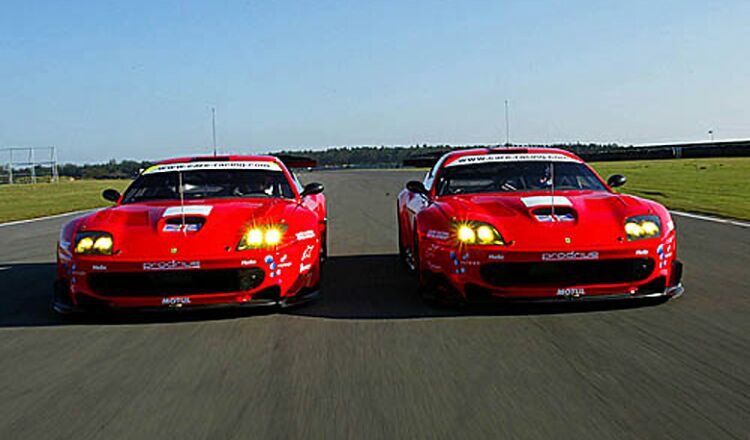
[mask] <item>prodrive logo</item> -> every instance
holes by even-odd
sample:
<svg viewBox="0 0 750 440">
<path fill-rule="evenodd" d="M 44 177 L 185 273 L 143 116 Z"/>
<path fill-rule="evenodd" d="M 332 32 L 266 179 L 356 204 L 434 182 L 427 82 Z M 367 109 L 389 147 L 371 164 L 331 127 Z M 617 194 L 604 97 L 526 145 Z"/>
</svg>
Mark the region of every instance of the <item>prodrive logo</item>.
<svg viewBox="0 0 750 440">
<path fill-rule="evenodd" d="M 181 261 L 171 260 L 173 261 L 151 262 L 147 262 L 143 263 L 143 271 L 181 270 L 200 269 L 200 261 Z"/>
<path fill-rule="evenodd" d="M 558 252 L 542 253 L 542 261 L 566 261 L 589 260 L 595 260 L 599 259 L 599 255 L 597 251 L 585 252 L 569 251 L 571 252 Z"/>
</svg>

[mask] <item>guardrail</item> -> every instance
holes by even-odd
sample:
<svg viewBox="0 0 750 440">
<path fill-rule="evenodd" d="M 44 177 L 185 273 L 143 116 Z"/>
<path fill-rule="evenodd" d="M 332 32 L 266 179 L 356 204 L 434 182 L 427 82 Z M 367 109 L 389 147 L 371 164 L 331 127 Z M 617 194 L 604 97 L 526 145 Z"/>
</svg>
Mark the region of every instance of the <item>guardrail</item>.
<svg viewBox="0 0 750 440">
<path fill-rule="evenodd" d="M 750 157 L 750 140 L 743 140 L 739 141 L 725 141 L 658 145 L 644 146 L 623 147 L 600 152 L 582 153 L 578 154 L 583 160 L 596 162 L 601 161 L 648 160 L 693 158 L 728 157 Z"/>
</svg>

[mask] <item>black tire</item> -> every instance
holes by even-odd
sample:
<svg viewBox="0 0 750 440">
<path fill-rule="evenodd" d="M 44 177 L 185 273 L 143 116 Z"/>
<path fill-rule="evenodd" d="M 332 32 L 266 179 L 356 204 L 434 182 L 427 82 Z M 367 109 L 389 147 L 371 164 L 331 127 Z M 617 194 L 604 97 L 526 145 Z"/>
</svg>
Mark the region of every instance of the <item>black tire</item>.
<svg viewBox="0 0 750 440">
<path fill-rule="evenodd" d="M 399 257 L 404 266 L 409 269 L 407 258 L 407 252 L 406 248 L 403 244 L 403 228 L 401 223 L 400 214 L 400 207 L 397 201 L 396 206 L 397 223 L 398 233 L 398 241 Z"/>
<path fill-rule="evenodd" d="M 323 231 L 321 235 L 321 245 L 319 258 L 321 264 L 325 263 L 325 260 L 326 262 L 328 258 L 327 241 L 327 226 Z"/>
</svg>

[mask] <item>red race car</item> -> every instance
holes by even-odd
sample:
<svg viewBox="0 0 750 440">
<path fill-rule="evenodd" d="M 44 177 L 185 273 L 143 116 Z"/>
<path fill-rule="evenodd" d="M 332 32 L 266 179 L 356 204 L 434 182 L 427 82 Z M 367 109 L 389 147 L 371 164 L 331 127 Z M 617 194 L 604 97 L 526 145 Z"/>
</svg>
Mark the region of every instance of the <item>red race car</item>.
<svg viewBox="0 0 750 440">
<path fill-rule="evenodd" d="M 62 228 L 57 249 L 57 277 L 54 287 L 53 308 L 61 313 L 121 309 L 153 309 L 222 306 L 292 305 L 318 297 L 321 263 L 326 253 L 326 207 L 322 184 L 311 183 L 303 187 L 287 167 L 314 165 L 302 158 L 263 156 L 222 156 L 177 159 L 160 162 L 144 170 L 121 196 L 116 190 L 105 190 L 102 196 L 116 205 L 73 220 Z"/>
<path fill-rule="evenodd" d="M 426 300 L 452 303 L 510 301 L 547 301 L 658 297 L 668 298 L 682 294 L 682 265 L 676 258 L 676 237 L 674 223 L 667 209 L 655 202 L 613 192 L 611 188 L 623 185 L 627 179 L 621 175 L 613 175 L 605 183 L 600 176 L 577 156 L 562 150 L 542 148 L 481 148 L 449 152 L 438 159 L 422 181 L 410 181 L 399 195 L 397 204 L 400 254 L 409 268 L 418 274 L 421 292 Z M 424 162 L 411 160 L 408 164 Z"/>
</svg>

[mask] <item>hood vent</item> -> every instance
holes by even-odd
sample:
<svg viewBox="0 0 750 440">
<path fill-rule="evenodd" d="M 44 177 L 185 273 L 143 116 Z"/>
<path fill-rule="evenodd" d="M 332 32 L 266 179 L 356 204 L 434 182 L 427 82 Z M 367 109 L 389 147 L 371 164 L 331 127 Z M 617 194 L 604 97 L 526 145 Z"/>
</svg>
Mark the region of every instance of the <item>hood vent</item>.
<svg viewBox="0 0 750 440">
<path fill-rule="evenodd" d="M 532 210 L 532 213 L 537 220 L 541 222 L 558 222 L 575 221 L 576 217 L 574 209 L 570 207 L 556 206 L 554 209 L 554 214 L 552 207 L 543 207 Z"/>
<path fill-rule="evenodd" d="M 205 217 L 191 216 L 187 216 L 184 218 L 185 230 L 187 232 L 196 232 L 200 230 L 205 223 L 206 219 Z M 162 228 L 163 232 L 182 232 L 183 217 L 170 217 L 165 220 Z"/>
</svg>

